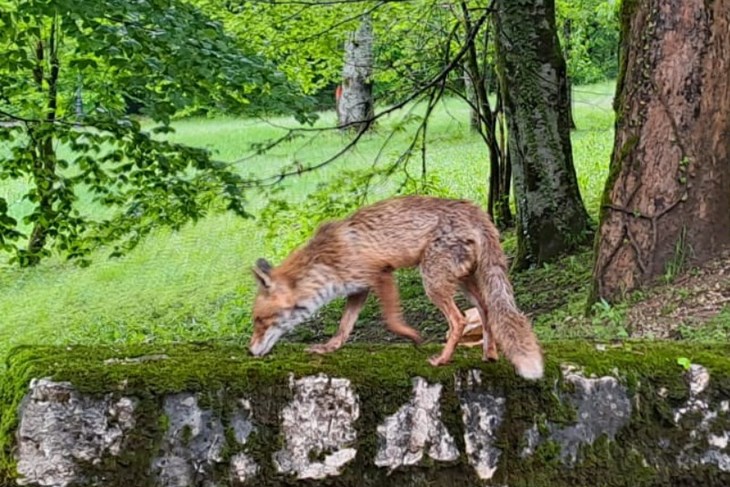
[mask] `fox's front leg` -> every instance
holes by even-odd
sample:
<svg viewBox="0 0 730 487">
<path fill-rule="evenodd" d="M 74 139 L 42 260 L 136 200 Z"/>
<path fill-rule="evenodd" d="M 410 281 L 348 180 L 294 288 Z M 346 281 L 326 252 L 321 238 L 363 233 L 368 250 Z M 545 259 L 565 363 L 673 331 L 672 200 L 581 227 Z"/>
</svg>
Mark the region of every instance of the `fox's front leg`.
<svg viewBox="0 0 730 487">
<path fill-rule="evenodd" d="M 380 302 L 386 327 L 391 332 L 411 340 L 416 344 L 420 344 L 422 340 L 420 333 L 415 329 L 405 323 L 403 319 L 398 290 L 391 272 L 382 272 L 376 279 L 373 288 Z"/>
<path fill-rule="evenodd" d="M 340 348 L 348 339 L 353 329 L 355 323 L 367 299 L 369 291 L 366 290 L 362 292 L 348 296 L 344 312 L 337 332 L 330 340 L 325 343 L 312 345 L 306 350 L 311 353 L 323 354 L 332 352 Z"/>
</svg>

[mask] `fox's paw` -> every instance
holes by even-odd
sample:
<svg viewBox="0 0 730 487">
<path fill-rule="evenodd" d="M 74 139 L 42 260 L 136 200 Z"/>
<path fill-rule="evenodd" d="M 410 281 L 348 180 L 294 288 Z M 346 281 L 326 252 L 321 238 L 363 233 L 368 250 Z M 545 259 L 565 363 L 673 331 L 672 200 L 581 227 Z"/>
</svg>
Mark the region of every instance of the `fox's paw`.
<svg viewBox="0 0 730 487">
<path fill-rule="evenodd" d="M 494 350 L 490 349 L 490 350 L 484 352 L 482 360 L 485 362 L 495 362 L 499 360 L 499 355 L 497 351 L 498 350 Z"/>
<path fill-rule="evenodd" d="M 436 355 L 429 358 L 428 361 L 432 366 L 436 367 L 447 364 L 451 361 L 450 360 L 442 357 L 441 355 Z"/>
</svg>

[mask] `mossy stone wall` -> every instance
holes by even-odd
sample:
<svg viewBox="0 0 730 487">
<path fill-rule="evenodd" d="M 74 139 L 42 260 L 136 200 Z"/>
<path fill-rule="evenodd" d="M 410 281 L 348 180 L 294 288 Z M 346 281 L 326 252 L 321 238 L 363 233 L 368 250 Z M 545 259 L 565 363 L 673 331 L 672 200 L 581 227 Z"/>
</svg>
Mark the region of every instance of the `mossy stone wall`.
<svg viewBox="0 0 730 487">
<path fill-rule="evenodd" d="M 545 486 L 730 485 L 730 345 L 709 346 L 651 343 L 597 346 L 583 341 L 546 344 L 546 379 L 533 383 L 517 377 L 509 363 L 484 364 L 476 350 L 458 349 L 453 365 L 435 369 L 425 362 L 435 347 L 352 345 L 326 357 L 306 355 L 301 346 L 282 345 L 266 359 L 251 359 L 243 347 L 221 344 L 127 347 L 31 347 L 14 350 L 0 382 L 0 485 L 43 482 L 41 474 L 29 472 L 29 452 L 52 449 L 61 440 L 39 434 L 49 423 L 49 413 L 66 417 L 65 433 L 80 435 L 73 448 L 57 451 L 55 465 L 71 465 L 66 485 L 144 486 L 161 485 L 220 485 L 463 486 L 482 485 Z M 684 356 L 694 364 L 688 371 L 677 363 Z M 83 422 L 71 419 L 86 410 Z"/>
</svg>

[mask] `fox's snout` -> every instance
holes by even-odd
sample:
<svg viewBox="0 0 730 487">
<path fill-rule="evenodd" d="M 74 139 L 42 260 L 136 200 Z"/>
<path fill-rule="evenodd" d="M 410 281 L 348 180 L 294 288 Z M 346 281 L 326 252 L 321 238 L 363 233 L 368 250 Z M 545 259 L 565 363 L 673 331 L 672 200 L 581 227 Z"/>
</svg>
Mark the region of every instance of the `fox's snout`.
<svg viewBox="0 0 730 487">
<path fill-rule="evenodd" d="M 258 345 L 258 343 L 251 342 L 249 346 L 249 353 L 254 356 L 259 357 L 257 356 L 261 356 L 259 343 Z"/>
<path fill-rule="evenodd" d="M 257 357 L 261 357 L 268 354 L 284 333 L 284 330 L 277 326 L 272 326 L 268 328 L 261 334 L 254 332 L 254 334 L 249 345 L 249 350 L 252 355 Z"/>
<path fill-rule="evenodd" d="M 256 357 L 260 357 L 266 354 L 269 350 L 265 350 L 263 344 L 263 339 L 262 341 L 263 336 L 258 336 L 254 335 L 251 339 L 249 346 L 249 350 L 250 354 Z"/>
</svg>

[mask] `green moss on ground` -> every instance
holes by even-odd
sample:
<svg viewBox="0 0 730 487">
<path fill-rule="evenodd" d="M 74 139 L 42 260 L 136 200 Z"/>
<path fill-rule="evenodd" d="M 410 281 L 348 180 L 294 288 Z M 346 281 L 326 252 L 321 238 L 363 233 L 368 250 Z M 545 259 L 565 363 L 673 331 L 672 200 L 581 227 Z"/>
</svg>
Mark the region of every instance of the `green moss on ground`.
<svg viewBox="0 0 730 487">
<path fill-rule="evenodd" d="M 688 432 L 671 426 L 671 411 L 687 400 L 688 392 L 677 358 L 685 357 L 708 368 L 712 374 L 711 395 L 715 399 L 730 395 L 730 344 L 715 345 L 645 342 L 624 343 L 600 353 L 590 342 L 557 342 L 546 344 L 547 379 L 531 383 L 516 376 L 511 365 L 505 361 L 487 364 L 481 362 L 479 349 L 458 349 L 452 365 L 434 369 L 425 360 L 441 348 L 433 344 L 425 347 L 352 344 L 329 356 L 306 355 L 301 345 L 281 344 L 265 359 L 251 359 L 244 348 L 229 344 L 213 343 L 112 347 L 23 347 L 15 349 L 8 358 L 7 371 L 0 379 L 0 484 L 10 485 L 14 470 L 13 447 L 17 410 L 32 378 L 49 377 L 58 381 L 69 381 L 82 393 L 96 395 L 111 393 L 138 398 L 140 419 L 121 460 L 111 458 L 87 469 L 100 472 L 114 465 L 125 465 L 118 485 L 147 485 L 148 466 L 166 427 L 160 400 L 164 395 L 184 391 L 199 392 L 202 406 L 220 411 L 225 425 L 235 397 L 253 397 L 253 418 L 260 427 L 245 448 L 263 469 L 258 485 L 289 485 L 289 481 L 274 474 L 270 456 L 281 447 L 279 412 L 290 398 L 289 373 L 299 376 L 322 373 L 350 379 L 361 400 L 361 416 L 358 422 L 358 455 L 339 478 L 328 480 L 324 485 L 422 486 L 429 485 L 475 485 L 476 479 L 464 456 L 452 465 L 437 465 L 399 470 L 387 477 L 385 469 L 374 469 L 372 461 L 377 446 L 375 428 L 410 399 L 413 376 L 443 384 L 442 415 L 461 452 L 465 452 L 459 399 L 455 390 L 455 373 L 475 368 L 482 369 L 485 387 L 508 396 L 508 405 L 499 438 L 503 459 L 495 480 L 512 485 L 596 485 L 596 475 L 607 481 L 600 485 L 661 485 L 666 476 L 643 464 L 644 455 L 656 447 L 660 436 L 671 434 L 678 440 Z M 533 423 L 570 424 L 574 419 L 574 412 L 559 397 L 571 387 L 563 382 L 558 368 L 564 363 L 577 364 L 588 374 L 618 374 L 641 404 L 615 442 L 600 441 L 582 450 L 579 464 L 568 470 L 559 461 L 554 447 L 544 443 L 533 457 L 520 458 L 525 432 Z M 108 359 L 121 359 L 166 354 L 166 359 L 134 363 L 107 363 Z M 226 451 L 226 458 L 236 453 L 235 447 Z M 660 388 L 666 391 L 662 400 L 656 393 Z"/>
</svg>

